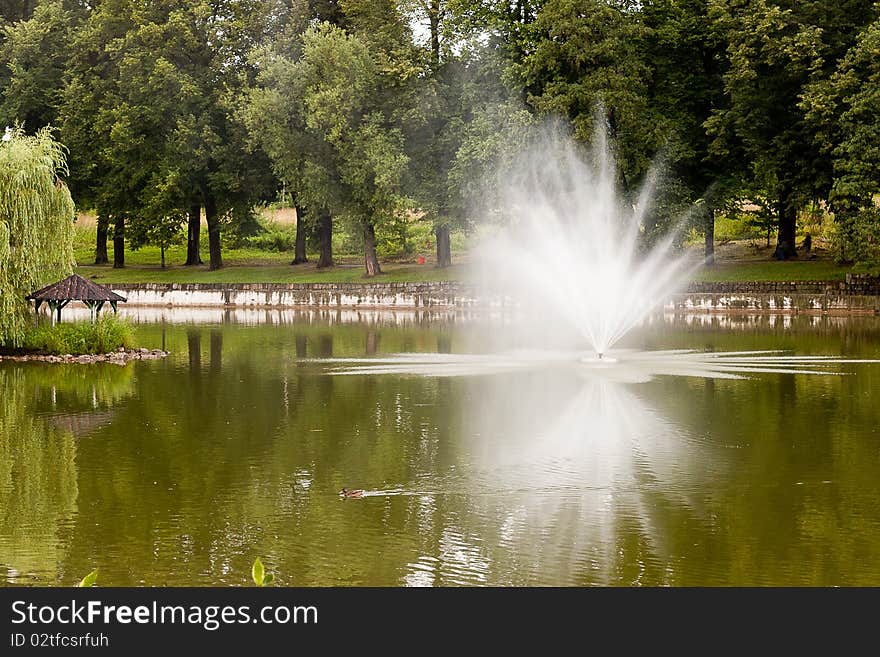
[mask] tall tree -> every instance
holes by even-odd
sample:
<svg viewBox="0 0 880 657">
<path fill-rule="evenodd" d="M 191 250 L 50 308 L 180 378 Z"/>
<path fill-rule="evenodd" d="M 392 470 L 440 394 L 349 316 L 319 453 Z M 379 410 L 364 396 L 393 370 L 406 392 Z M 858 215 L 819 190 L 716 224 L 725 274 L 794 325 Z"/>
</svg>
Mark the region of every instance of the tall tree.
<svg viewBox="0 0 880 657">
<path fill-rule="evenodd" d="M 706 0 L 650 0 L 641 4 L 641 19 L 646 31 L 644 58 L 650 68 L 649 101 L 655 114 L 662 118 L 664 129 L 662 152 L 671 179 L 662 186 L 680 190 L 683 196 L 681 201 L 696 213 L 705 236 L 705 257 L 708 264 L 714 263 L 714 224 L 715 210 L 730 190 L 731 177 L 729 173 L 732 163 L 709 153 L 709 138 L 704 123 L 724 104 L 725 36 L 710 16 Z"/>
<path fill-rule="evenodd" d="M 391 218 L 401 207 L 401 181 L 406 160 L 402 145 L 402 134 L 393 126 L 389 111 L 383 102 L 382 72 L 367 45 L 357 38 L 326 22 L 305 32 L 301 57 L 295 61 L 278 55 L 267 62 L 258 87 L 251 93 L 249 108 L 245 113 L 252 132 L 272 159 L 278 172 L 297 190 L 297 198 L 322 221 L 338 215 L 348 220 L 363 234 L 365 271 L 368 277 L 380 273 L 375 240 L 376 227 Z"/>
<path fill-rule="evenodd" d="M 863 25 L 871 19 L 873 3 L 862 0 L 848 0 L 838 3 L 774 1 L 768 0 L 712 0 L 711 11 L 728 38 L 729 67 L 724 76 L 728 106 L 715 112 L 706 125 L 713 137 L 712 148 L 716 155 L 736 158 L 750 167 L 754 176 L 772 181 L 772 195 L 775 199 L 778 219 L 777 251 L 783 258 L 797 255 L 795 244 L 797 210 L 808 200 L 827 195 L 831 182 L 831 163 L 820 153 L 815 136 L 815 126 L 807 119 L 802 98 L 809 85 L 829 75 L 854 40 Z"/>
<path fill-rule="evenodd" d="M 269 180 L 266 160 L 245 147 L 246 130 L 235 118 L 235 100 L 247 77 L 246 54 L 263 39 L 268 28 L 268 5 L 254 0 L 205 0 L 195 3 L 155 2 L 146 6 L 125 0 L 113 0 L 100 4 L 90 17 L 74 64 L 65 104 L 68 128 L 84 154 L 89 145 L 102 145 L 83 171 L 90 178 L 99 216 L 114 220 L 114 264 L 121 267 L 125 222 L 190 214 L 190 262 L 197 259 L 196 206 L 204 207 L 208 230 L 211 269 L 222 267 L 221 226 L 248 219 L 253 202 L 264 194 Z"/>
<path fill-rule="evenodd" d="M 21 130 L 12 130 L 0 144 L 0 343 L 10 346 L 18 346 L 23 338 L 28 319 L 27 294 L 59 277 L 70 273 L 73 265 L 73 224 L 75 216 L 74 204 L 67 187 L 61 178 L 67 171 L 63 147 L 52 136 L 48 129 L 42 129 L 34 136 L 25 136 Z"/>
<path fill-rule="evenodd" d="M 454 212 L 456 205 L 452 197 L 457 191 L 449 185 L 449 175 L 457 150 L 461 147 L 466 123 L 470 120 L 473 108 L 468 97 L 469 88 L 486 80 L 478 80 L 479 73 L 483 68 L 480 56 L 483 50 L 470 48 L 469 39 L 473 37 L 463 4 L 454 0 L 411 0 L 403 5 L 410 21 L 420 26 L 425 33 L 419 42 L 418 61 L 424 72 L 411 81 L 409 106 L 413 108 L 401 121 L 406 134 L 407 151 L 411 161 L 409 189 L 415 203 L 433 224 L 436 241 L 436 260 L 438 268 L 452 265 L 450 232 L 454 227 L 463 225 L 463 216 Z M 495 91 L 492 84 L 484 84 L 480 91 L 488 102 Z"/>
<path fill-rule="evenodd" d="M 547 0 L 539 10 L 534 21 L 523 29 L 525 55 L 512 67 L 525 88 L 529 102 L 538 112 L 562 115 L 571 120 L 576 138 L 585 141 L 593 140 L 597 126 L 596 111 L 600 108 L 605 126 L 598 126 L 602 132 L 607 129 L 615 145 L 618 170 L 624 190 L 635 190 L 650 166 L 652 158 L 662 141 L 662 128 L 648 101 L 649 68 L 640 56 L 646 36 L 645 30 L 629 3 L 598 0 Z"/>
<path fill-rule="evenodd" d="M 9 126 L 20 121 L 27 130 L 32 131 L 56 123 L 63 87 L 63 80 L 69 55 L 70 43 L 82 17 L 82 12 L 68 11 L 60 0 L 50 0 L 37 4 L 31 17 L 3 26 L 0 41 L 0 67 L 7 83 L 2 86 L 2 101 L 0 105 L 0 121 Z"/>
<path fill-rule="evenodd" d="M 871 23 L 859 36 L 855 44 L 840 62 L 836 71 L 830 76 L 811 85 L 803 100 L 808 119 L 814 124 L 818 148 L 822 154 L 833 162 L 833 182 L 829 198 L 843 237 L 841 244 L 844 258 L 851 256 L 874 265 L 880 259 L 876 245 L 880 232 L 877 227 L 880 216 L 873 198 L 880 192 L 880 56 L 880 18 Z M 855 249 L 847 254 L 848 241 Z"/>
</svg>

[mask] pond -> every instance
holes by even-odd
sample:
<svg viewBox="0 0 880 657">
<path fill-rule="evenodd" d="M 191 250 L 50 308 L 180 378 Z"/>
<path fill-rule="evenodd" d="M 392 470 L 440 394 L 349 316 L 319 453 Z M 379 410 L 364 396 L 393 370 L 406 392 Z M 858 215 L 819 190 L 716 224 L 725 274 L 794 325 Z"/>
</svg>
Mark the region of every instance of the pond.
<svg viewBox="0 0 880 657">
<path fill-rule="evenodd" d="M 462 353 L 489 349 L 504 332 L 499 319 L 440 314 L 304 312 L 176 314 L 140 318 L 139 342 L 171 351 L 167 360 L 116 365 L 0 364 L 0 575 L 7 584 L 71 585 L 97 566 L 101 585 L 245 585 L 258 555 L 282 585 L 880 585 L 880 409 L 870 391 L 880 389 L 880 364 L 845 364 L 836 369 L 844 375 L 761 373 L 737 380 L 662 375 L 638 384 L 579 377 L 576 368 L 470 376 L 380 374 L 334 376 L 334 359 L 367 358 L 396 353 Z M 626 345 L 637 349 L 774 350 L 869 359 L 880 357 L 880 318 L 698 316 L 657 316 L 625 338 Z M 367 490 L 363 499 L 340 499 L 342 487 Z"/>
</svg>

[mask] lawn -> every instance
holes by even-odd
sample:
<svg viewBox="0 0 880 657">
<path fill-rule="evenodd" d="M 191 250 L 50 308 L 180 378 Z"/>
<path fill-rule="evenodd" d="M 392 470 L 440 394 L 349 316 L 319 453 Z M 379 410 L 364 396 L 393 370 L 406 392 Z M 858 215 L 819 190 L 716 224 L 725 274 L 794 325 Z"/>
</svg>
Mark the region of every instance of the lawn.
<svg viewBox="0 0 880 657">
<path fill-rule="evenodd" d="M 795 260 L 786 262 L 764 261 L 719 262 L 711 267 L 705 267 L 696 273 L 694 280 L 701 282 L 793 281 L 832 281 L 843 280 L 846 274 L 852 271 L 852 267 L 837 264 L 830 260 Z"/>
<path fill-rule="evenodd" d="M 429 258 L 423 266 L 414 261 L 382 262 L 384 274 L 370 279 L 364 278 L 362 255 L 337 255 L 337 267 L 317 270 L 317 254 L 310 254 L 311 262 L 291 267 L 292 254 L 266 251 L 250 247 L 223 249 L 224 268 L 211 272 L 207 265 L 188 267 L 180 265 L 186 258 L 185 245 L 176 245 L 166 251 L 166 269 L 160 268 L 160 253 L 157 247 L 144 247 L 137 250 L 125 249 L 126 267 L 117 270 L 110 265 L 94 266 L 94 233 L 91 229 L 78 228 L 76 232 L 75 251 L 77 273 L 102 284 L 156 282 L 177 283 L 264 283 L 374 282 L 412 282 L 457 280 L 464 277 L 464 266 L 458 265 L 445 269 L 436 269 Z M 202 250 L 202 257 L 206 262 L 208 255 L 205 244 Z M 113 259 L 112 240 L 108 245 L 109 257 Z"/>
<path fill-rule="evenodd" d="M 157 247 L 145 247 L 136 251 L 126 250 L 126 268 L 116 269 L 109 265 L 96 266 L 92 264 L 94 256 L 94 231 L 84 226 L 76 230 L 75 253 L 80 274 L 103 284 L 152 282 L 161 283 L 289 283 L 352 282 L 409 282 L 467 280 L 467 252 L 455 252 L 452 257 L 457 264 L 447 269 L 433 267 L 433 254 L 426 253 L 427 263 L 420 266 L 415 259 L 381 263 L 385 273 L 371 279 L 365 278 L 361 255 L 336 255 L 337 267 L 319 270 L 314 266 L 318 255 L 310 253 L 311 263 L 291 267 L 292 253 L 266 251 L 250 247 L 223 249 L 224 268 L 210 272 L 207 266 L 185 267 L 178 264 L 185 261 L 185 245 L 176 245 L 166 252 L 167 269 L 159 267 L 160 255 Z M 777 262 L 770 257 L 770 250 L 750 242 L 740 241 L 718 245 L 716 265 L 701 268 L 694 276 L 695 281 L 712 282 L 842 280 L 852 267 L 837 264 L 827 253 L 819 251 L 816 258 Z M 202 258 L 207 259 L 207 249 L 203 248 Z M 694 247 L 694 257 L 698 257 L 699 249 Z M 108 246 L 112 260 L 112 242 Z"/>
</svg>

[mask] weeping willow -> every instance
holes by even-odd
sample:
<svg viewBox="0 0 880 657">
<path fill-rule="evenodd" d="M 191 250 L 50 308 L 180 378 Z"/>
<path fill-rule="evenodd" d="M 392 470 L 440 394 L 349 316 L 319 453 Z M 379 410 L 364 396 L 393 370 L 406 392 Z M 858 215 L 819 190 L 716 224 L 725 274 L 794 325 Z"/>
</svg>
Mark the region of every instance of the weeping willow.
<svg viewBox="0 0 880 657">
<path fill-rule="evenodd" d="M 21 343 L 28 320 L 28 304 L 24 297 L 31 291 L 69 274 L 73 265 L 73 224 L 75 216 L 74 204 L 67 187 L 60 178 L 68 172 L 63 146 L 53 138 L 48 127 L 30 137 L 18 129 L 11 131 L 9 139 L 0 142 L 0 345 L 17 346 Z"/>
</svg>

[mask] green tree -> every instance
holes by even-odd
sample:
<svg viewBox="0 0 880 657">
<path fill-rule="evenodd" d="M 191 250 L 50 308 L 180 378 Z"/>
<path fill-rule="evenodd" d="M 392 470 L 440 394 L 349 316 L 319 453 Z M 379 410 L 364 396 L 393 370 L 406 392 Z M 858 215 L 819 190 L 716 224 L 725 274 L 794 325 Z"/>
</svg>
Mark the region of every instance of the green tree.
<svg viewBox="0 0 880 657">
<path fill-rule="evenodd" d="M 19 121 L 28 131 L 34 131 L 47 125 L 56 123 L 63 87 L 63 79 L 69 54 L 70 42 L 82 16 L 81 12 L 68 11 L 60 0 L 51 0 L 37 4 L 31 18 L 0 27 L 0 66 L 3 70 L 0 79 L 6 82 L 2 88 L 2 104 L 0 108 L 0 121 L 9 126 Z"/>
<path fill-rule="evenodd" d="M 271 157 L 277 171 L 296 192 L 298 200 L 322 221 L 334 216 L 345 217 L 363 232 L 366 275 L 371 276 L 380 272 L 375 246 L 375 227 L 393 217 L 402 207 L 401 181 L 407 160 L 402 148 L 402 134 L 392 123 L 388 109 L 382 104 L 382 72 L 367 45 L 361 39 L 327 23 L 306 30 L 300 58 L 296 60 L 277 55 L 267 62 L 257 88 L 251 92 L 245 116 L 252 133 Z M 323 248 L 321 266 L 327 266 Z"/>
<path fill-rule="evenodd" d="M 575 139 L 588 142 L 594 138 L 596 129 L 608 132 L 615 146 L 618 171 L 624 190 L 634 191 L 638 187 L 662 141 L 662 127 L 649 102 L 650 70 L 641 55 L 647 32 L 629 3 L 598 0 L 549 0 L 542 5 L 534 21 L 524 28 L 525 56 L 513 65 L 513 71 L 524 86 L 529 103 L 539 112 L 566 116 L 573 126 Z M 604 126 L 597 126 L 597 107 L 601 110 Z"/>
<path fill-rule="evenodd" d="M 856 43 L 841 61 L 834 74 L 810 86 L 803 102 L 809 120 L 816 126 L 817 144 L 822 155 L 833 161 L 833 182 L 829 199 L 837 220 L 841 239 L 842 256 L 873 264 L 880 262 L 876 245 L 880 236 L 877 226 L 880 219 L 874 199 L 880 188 L 880 56 L 880 20 L 875 20 L 859 36 Z"/>
<path fill-rule="evenodd" d="M 190 216 L 190 264 L 199 257 L 191 250 L 199 232 L 192 229 L 203 206 L 207 222 L 212 269 L 222 266 L 221 228 L 224 224 L 239 229 L 252 221 L 252 203 L 266 194 L 270 179 L 265 158 L 245 148 L 246 129 L 235 118 L 235 103 L 249 73 L 242 68 L 247 53 L 264 38 L 269 26 L 268 12 L 274 3 L 240 0 L 187 3 L 157 2 L 146 5 L 128 0 L 111 0 L 95 7 L 74 47 L 63 112 L 65 136 L 69 134 L 72 152 L 77 159 L 77 179 L 82 181 L 83 196 L 93 201 L 101 223 L 114 222 L 114 265 L 123 266 L 125 222 L 186 213 Z"/>
<path fill-rule="evenodd" d="M 43 129 L 33 136 L 26 136 L 20 128 L 9 132 L 0 144 L 0 343 L 17 347 L 23 338 L 28 321 L 28 304 L 25 297 L 28 293 L 73 271 L 73 224 L 75 216 L 74 204 L 67 187 L 60 178 L 67 173 L 63 147 L 53 138 L 49 129 Z"/>
<path fill-rule="evenodd" d="M 814 198 L 827 198 L 832 178 L 830 158 L 823 157 L 816 138 L 816 125 L 808 119 L 802 99 L 808 88 L 831 73 L 875 11 L 871 2 L 847 0 L 837 3 L 748 0 L 727 1 L 712 0 L 711 13 L 727 37 L 728 68 L 724 76 L 727 106 L 716 111 L 706 125 L 713 139 L 711 147 L 714 154 L 742 163 L 742 177 L 754 176 L 770 181 L 769 195 L 775 199 L 779 226 L 777 248 L 785 257 L 796 256 L 795 237 L 798 208 Z"/>
<path fill-rule="evenodd" d="M 709 140 L 704 124 L 724 102 L 725 36 L 711 17 L 705 0 L 652 0 L 642 3 L 641 19 L 646 31 L 644 58 L 650 69 L 649 102 L 656 115 L 662 117 L 664 129 L 662 155 L 668 167 L 669 184 L 660 186 L 680 193 L 682 205 L 691 207 L 705 235 L 705 255 L 707 264 L 714 262 L 714 222 L 715 210 L 731 192 L 730 162 L 709 154 Z"/>
<path fill-rule="evenodd" d="M 423 73 L 413 79 L 407 94 L 409 111 L 400 121 L 406 135 L 407 152 L 410 158 L 408 190 L 418 208 L 433 225 L 436 241 L 436 265 L 443 268 L 452 264 L 450 230 L 466 226 L 466 218 L 459 202 L 460 190 L 451 183 L 450 174 L 456 155 L 466 135 L 466 127 L 480 107 L 498 100 L 505 90 L 500 83 L 500 72 L 494 52 L 477 43 L 481 32 L 469 22 L 468 3 L 457 0 L 411 0 L 402 4 L 410 21 L 421 26 L 425 32 L 414 55 Z"/>
</svg>

